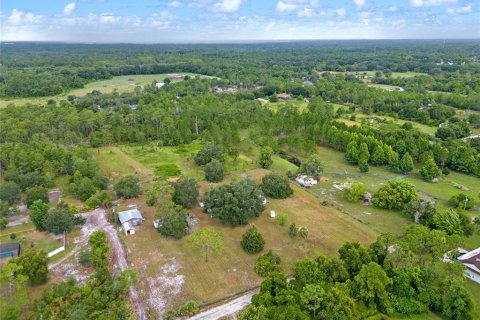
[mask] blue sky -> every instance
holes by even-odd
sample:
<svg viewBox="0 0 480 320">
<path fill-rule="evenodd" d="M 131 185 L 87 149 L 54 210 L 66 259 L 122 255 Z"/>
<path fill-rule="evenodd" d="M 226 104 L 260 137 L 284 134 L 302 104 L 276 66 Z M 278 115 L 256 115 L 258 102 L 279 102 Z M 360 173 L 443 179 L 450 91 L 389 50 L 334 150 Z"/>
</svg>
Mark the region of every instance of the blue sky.
<svg viewBox="0 0 480 320">
<path fill-rule="evenodd" d="M 67 1 L 55 0 L 0 0 L 0 12 L 1 26 L 0 39 L 4 41 L 27 40 L 85 42 L 127 42 L 150 43 L 166 42 L 264 40 L 313 39 L 386 39 L 409 38 L 480 38 L 480 0 L 311 0 L 167 0 L 86 0 Z"/>
</svg>

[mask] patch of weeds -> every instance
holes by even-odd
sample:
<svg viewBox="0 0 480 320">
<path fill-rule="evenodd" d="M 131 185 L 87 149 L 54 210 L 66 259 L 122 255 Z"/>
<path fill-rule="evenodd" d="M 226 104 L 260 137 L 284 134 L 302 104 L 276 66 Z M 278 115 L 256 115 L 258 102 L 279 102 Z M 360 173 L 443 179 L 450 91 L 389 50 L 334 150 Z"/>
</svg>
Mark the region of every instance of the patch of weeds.
<svg viewBox="0 0 480 320">
<path fill-rule="evenodd" d="M 175 164 L 166 164 L 162 165 L 156 166 L 154 172 L 156 176 L 167 177 L 180 176 L 182 173 L 181 169 Z"/>
</svg>

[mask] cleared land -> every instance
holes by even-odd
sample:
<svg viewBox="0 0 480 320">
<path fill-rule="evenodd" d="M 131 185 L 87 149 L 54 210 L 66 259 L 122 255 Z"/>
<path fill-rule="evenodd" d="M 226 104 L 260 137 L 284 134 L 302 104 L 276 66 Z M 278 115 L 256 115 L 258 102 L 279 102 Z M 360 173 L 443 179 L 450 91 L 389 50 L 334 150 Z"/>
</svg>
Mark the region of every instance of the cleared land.
<svg viewBox="0 0 480 320">
<path fill-rule="evenodd" d="M 66 93 L 54 96 L 43 97 L 23 98 L 0 99 L 0 108 L 5 107 L 11 103 L 18 105 L 22 105 L 27 103 L 36 104 L 45 104 L 52 99 L 57 101 L 66 100 L 69 95 L 83 96 L 95 90 L 105 93 L 110 93 L 116 90 L 120 93 L 133 91 L 137 85 L 142 87 L 155 81 L 162 82 L 167 77 L 173 74 L 153 74 L 149 75 L 138 75 L 116 76 L 111 79 L 92 82 L 85 85 L 84 88 L 74 89 Z M 181 73 L 181 75 L 189 75 L 193 77 L 197 74 L 187 73 Z M 172 82 L 182 81 L 182 79 L 173 79 Z M 204 78 L 208 78 L 208 76 L 202 76 Z"/>
</svg>

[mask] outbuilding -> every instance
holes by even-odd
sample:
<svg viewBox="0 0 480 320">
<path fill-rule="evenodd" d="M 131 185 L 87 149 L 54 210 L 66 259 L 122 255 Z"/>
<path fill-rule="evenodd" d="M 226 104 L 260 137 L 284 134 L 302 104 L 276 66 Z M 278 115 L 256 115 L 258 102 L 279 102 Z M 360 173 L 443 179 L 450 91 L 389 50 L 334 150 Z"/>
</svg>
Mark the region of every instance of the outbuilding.
<svg viewBox="0 0 480 320">
<path fill-rule="evenodd" d="M 0 261 L 11 258 L 16 257 L 18 257 L 20 254 L 21 247 L 19 243 L 3 243 L 1 244 L 0 245 Z"/>
<path fill-rule="evenodd" d="M 137 226 L 143 223 L 144 219 L 138 208 L 128 210 L 119 212 L 118 214 L 119 220 L 125 233 L 125 235 L 130 235 L 135 234 L 136 229 L 136 225 Z"/>
</svg>

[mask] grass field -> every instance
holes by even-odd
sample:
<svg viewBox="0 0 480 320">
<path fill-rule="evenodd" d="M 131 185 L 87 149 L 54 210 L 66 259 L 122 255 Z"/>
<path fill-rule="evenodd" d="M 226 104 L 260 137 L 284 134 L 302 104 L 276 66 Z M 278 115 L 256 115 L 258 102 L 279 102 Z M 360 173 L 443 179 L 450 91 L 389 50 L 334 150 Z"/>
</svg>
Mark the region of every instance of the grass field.
<svg viewBox="0 0 480 320">
<path fill-rule="evenodd" d="M 428 75 L 424 73 L 413 72 L 410 71 L 406 72 L 392 72 L 391 78 L 410 78 L 421 75 Z M 352 74 L 358 77 L 368 76 L 373 77 L 377 71 L 365 71 L 345 72 L 335 72 L 329 71 L 327 72 L 338 74 Z"/>
<path fill-rule="evenodd" d="M 17 242 L 21 244 L 24 249 L 32 245 L 36 248 L 44 250 L 47 253 L 56 249 L 62 245 L 62 242 L 53 238 L 46 232 L 40 232 L 36 231 L 31 223 L 25 223 L 23 224 L 7 228 L 4 230 L 0 231 L 0 243 Z M 16 235 L 16 239 L 11 239 L 11 235 L 12 233 Z"/>
<path fill-rule="evenodd" d="M 141 205 L 147 220 L 136 235 L 124 239 L 130 253 L 130 260 L 143 279 L 153 279 L 160 278 L 168 282 L 166 270 L 175 266 L 175 277 L 182 277 L 184 284 L 173 301 L 177 303 L 191 299 L 195 299 L 200 302 L 206 302 L 219 297 L 246 289 L 259 284 L 261 280 L 253 271 L 253 266 L 259 254 L 253 255 L 246 254 L 240 247 L 240 240 L 247 226 L 233 228 L 223 225 L 217 219 L 212 219 L 197 206 L 189 211 L 197 219 L 199 227 L 211 227 L 221 233 L 224 239 L 225 247 L 221 253 L 211 257 L 208 263 L 204 262 L 197 252 L 193 252 L 188 246 L 185 238 L 179 241 L 163 238 L 152 226 L 154 208 L 146 208 L 140 201 L 135 201 Z M 323 254 L 330 256 L 335 255 L 339 247 L 346 241 L 358 241 L 369 244 L 375 237 L 376 233 L 335 209 L 321 206 L 319 199 L 294 185 L 294 195 L 288 199 L 280 200 L 269 199 L 265 212 L 258 218 L 251 221 L 262 233 L 266 241 L 265 250 L 273 249 L 281 256 L 284 269 L 288 271 L 294 261 L 301 258 Z M 308 240 L 304 243 L 288 236 L 288 224 L 282 227 L 266 213 L 271 210 L 287 214 L 289 221 L 308 228 L 310 232 Z M 268 170 L 256 169 L 247 173 L 258 182 Z M 151 280 L 141 280 L 141 288 L 146 291 L 151 291 Z M 240 174 L 234 174 L 237 178 Z"/>
<path fill-rule="evenodd" d="M 85 85 L 84 88 L 74 89 L 56 96 L 43 97 L 23 98 L 0 99 L 0 108 L 5 107 L 11 103 L 18 105 L 22 105 L 27 103 L 36 104 L 46 104 L 48 100 L 53 99 L 57 101 L 66 100 L 69 95 L 82 96 L 95 90 L 97 90 L 103 93 L 110 93 L 116 90 L 120 93 L 126 92 L 134 90 L 137 85 L 142 87 L 155 81 L 161 82 L 170 74 L 151 74 L 149 75 L 138 75 L 116 76 L 111 79 L 92 82 Z M 188 73 L 180 73 L 184 75 L 196 76 L 196 74 Z M 182 81 L 174 79 L 172 82 Z M 204 78 L 209 76 L 200 76 Z"/>
</svg>

